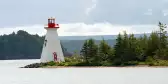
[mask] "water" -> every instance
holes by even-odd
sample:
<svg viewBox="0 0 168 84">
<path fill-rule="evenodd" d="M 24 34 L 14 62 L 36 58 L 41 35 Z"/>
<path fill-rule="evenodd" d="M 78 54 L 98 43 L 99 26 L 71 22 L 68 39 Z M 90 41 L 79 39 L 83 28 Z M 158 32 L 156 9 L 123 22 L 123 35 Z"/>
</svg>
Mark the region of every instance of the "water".
<svg viewBox="0 0 168 84">
<path fill-rule="evenodd" d="M 5 61 L 0 61 L 0 84 L 168 84 L 168 68 L 148 68 L 144 67 L 138 68 L 114 68 L 116 67 L 110 68 L 49 68 L 51 69 L 44 68 L 46 69 L 38 68 L 17 68 L 31 63 L 38 62 L 40 61 L 38 60 L 7 60 Z"/>
</svg>

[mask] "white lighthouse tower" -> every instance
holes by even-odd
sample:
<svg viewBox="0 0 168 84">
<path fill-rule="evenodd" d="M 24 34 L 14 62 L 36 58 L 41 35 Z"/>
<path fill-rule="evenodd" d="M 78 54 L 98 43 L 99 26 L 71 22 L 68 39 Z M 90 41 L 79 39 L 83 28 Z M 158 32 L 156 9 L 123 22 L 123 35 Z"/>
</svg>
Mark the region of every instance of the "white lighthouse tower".
<svg viewBox="0 0 168 84">
<path fill-rule="evenodd" d="M 47 31 L 44 42 L 42 51 L 41 56 L 41 60 L 39 61 L 43 62 L 58 61 L 56 62 L 64 61 L 63 51 L 61 46 L 60 41 L 58 37 L 57 30 L 59 28 L 59 24 L 55 24 L 55 18 L 50 18 L 48 19 L 48 23 L 47 27 L 44 28 L 47 30 Z"/>
</svg>

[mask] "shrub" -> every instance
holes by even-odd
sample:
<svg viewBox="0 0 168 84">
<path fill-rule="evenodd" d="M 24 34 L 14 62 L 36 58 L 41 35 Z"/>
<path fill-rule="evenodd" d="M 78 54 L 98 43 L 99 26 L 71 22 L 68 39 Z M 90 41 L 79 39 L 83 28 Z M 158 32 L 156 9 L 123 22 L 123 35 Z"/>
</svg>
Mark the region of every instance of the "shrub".
<svg viewBox="0 0 168 84">
<path fill-rule="evenodd" d="M 115 59 L 114 61 L 113 59 L 112 65 L 117 66 L 118 66 L 122 65 L 122 63 L 121 59 Z"/>
<path fill-rule="evenodd" d="M 49 62 L 46 64 L 49 66 L 55 66 L 57 63 L 53 61 Z"/>
<path fill-rule="evenodd" d="M 101 64 L 101 66 L 111 66 L 113 64 L 107 61 L 103 61 Z"/>
</svg>

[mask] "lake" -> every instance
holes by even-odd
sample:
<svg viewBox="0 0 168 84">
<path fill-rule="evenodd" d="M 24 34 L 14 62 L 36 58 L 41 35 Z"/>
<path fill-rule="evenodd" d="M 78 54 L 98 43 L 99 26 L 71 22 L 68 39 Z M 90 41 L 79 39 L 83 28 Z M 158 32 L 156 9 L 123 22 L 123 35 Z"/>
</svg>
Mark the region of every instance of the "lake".
<svg viewBox="0 0 168 84">
<path fill-rule="evenodd" d="M 168 68 L 155 68 L 143 67 L 121 68 L 112 67 L 110 68 L 17 68 L 32 63 L 39 62 L 38 58 L 37 60 L 1 60 L 0 63 L 0 84 L 168 84 Z"/>
</svg>

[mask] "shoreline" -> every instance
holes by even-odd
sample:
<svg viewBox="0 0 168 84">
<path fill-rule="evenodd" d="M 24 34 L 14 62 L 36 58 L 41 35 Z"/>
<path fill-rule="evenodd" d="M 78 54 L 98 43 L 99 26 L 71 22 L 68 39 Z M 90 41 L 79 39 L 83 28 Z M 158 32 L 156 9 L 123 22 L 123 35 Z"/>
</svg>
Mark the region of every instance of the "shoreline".
<svg viewBox="0 0 168 84">
<path fill-rule="evenodd" d="M 168 66 L 155 66 L 141 65 L 138 65 L 134 66 L 53 66 L 39 67 L 40 68 L 168 68 Z"/>
<path fill-rule="evenodd" d="M 63 64 L 59 65 L 58 65 L 53 62 L 54 63 L 50 62 L 52 63 L 47 64 L 49 63 L 35 63 L 27 65 L 23 67 L 19 67 L 22 68 L 168 68 L 168 66 L 166 65 L 153 65 L 143 64 L 129 65 L 120 65 L 122 66 L 118 65 L 120 66 L 114 66 L 116 65 L 112 66 L 114 65 L 108 66 L 103 65 L 105 66 L 92 66 L 85 64 L 87 65 L 78 66 L 80 65 L 75 66 L 77 65 L 61 65 Z"/>
</svg>

